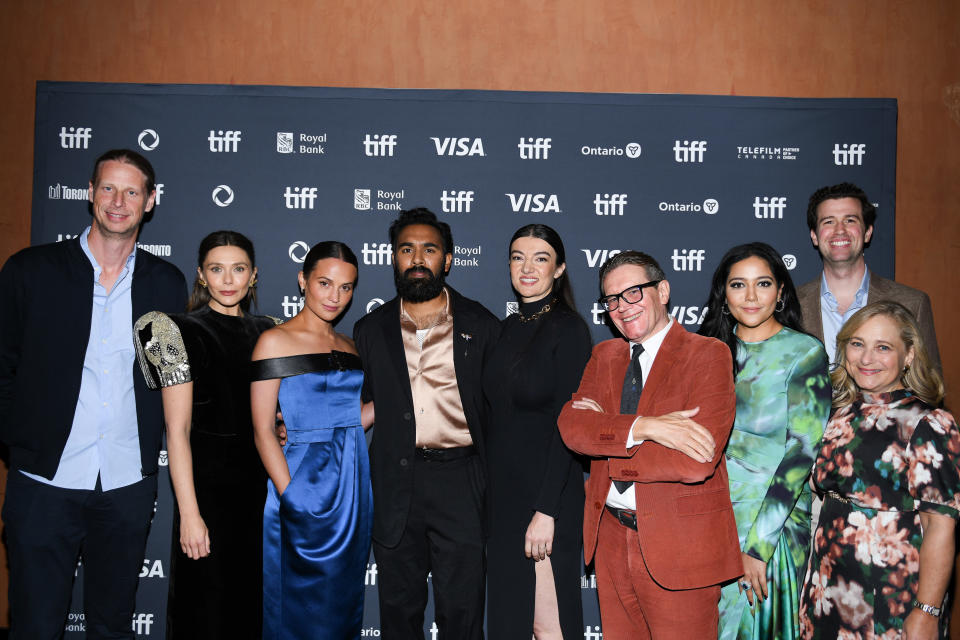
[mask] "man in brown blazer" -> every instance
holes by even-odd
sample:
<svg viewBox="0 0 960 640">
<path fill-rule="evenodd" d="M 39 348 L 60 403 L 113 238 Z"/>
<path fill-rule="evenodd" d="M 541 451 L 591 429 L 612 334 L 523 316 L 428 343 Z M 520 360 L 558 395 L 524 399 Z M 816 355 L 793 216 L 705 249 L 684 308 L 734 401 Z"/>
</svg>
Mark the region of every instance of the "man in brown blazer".
<svg viewBox="0 0 960 640">
<path fill-rule="evenodd" d="M 855 312 L 867 304 L 882 300 L 893 300 L 907 307 L 914 315 L 919 326 L 926 351 L 937 368 L 941 366 L 930 299 L 924 292 L 881 277 L 867 269 L 863 252 L 873 236 L 876 211 L 863 190 L 849 182 L 820 188 L 810 196 L 807 213 L 807 221 L 813 245 L 819 250 L 823 260 L 823 271 L 821 276 L 799 287 L 797 291 L 803 313 L 804 329 L 824 342 L 831 363 L 836 361 L 836 336 L 845 321 Z"/>
<path fill-rule="evenodd" d="M 567 447 L 592 458 L 584 514 L 584 551 L 587 562 L 594 558 L 604 640 L 647 638 L 716 638 L 720 584 L 743 573 L 723 451 L 731 431 L 736 407 L 730 350 L 721 342 L 688 332 L 667 313 L 670 287 L 654 258 L 632 250 L 612 256 L 600 269 L 601 303 L 624 339 L 611 339 L 596 345 L 574 398 L 564 406 L 558 424 Z"/>
</svg>

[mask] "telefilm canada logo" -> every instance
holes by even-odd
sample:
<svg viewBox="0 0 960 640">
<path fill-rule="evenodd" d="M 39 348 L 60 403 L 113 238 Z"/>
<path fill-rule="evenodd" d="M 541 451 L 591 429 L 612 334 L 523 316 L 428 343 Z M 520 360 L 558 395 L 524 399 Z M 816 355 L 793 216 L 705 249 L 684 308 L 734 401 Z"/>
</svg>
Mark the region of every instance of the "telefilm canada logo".
<svg viewBox="0 0 960 640">
<path fill-rule="evenodd" d="M 737 152 L 736 158 L 739 160 L 797 160 L 799 155 L 800 147 L 774 146 L 759 145 L 761 146 L 736 146 Z"/>
<path fill-rule="evenodd" d="M 327 133 L 312 133 L 276 132 L 276 153 L 287 154 L 320 155 L 325 155 L 325 146 L 327 142 Z"/>
</svg>

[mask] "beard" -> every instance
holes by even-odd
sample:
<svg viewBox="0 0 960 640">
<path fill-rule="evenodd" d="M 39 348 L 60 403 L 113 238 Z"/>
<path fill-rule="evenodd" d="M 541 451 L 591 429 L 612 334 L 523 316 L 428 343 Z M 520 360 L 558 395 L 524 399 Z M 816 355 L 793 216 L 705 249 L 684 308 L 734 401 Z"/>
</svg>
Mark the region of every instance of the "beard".
<svg viewBox="0 0 960 640">
<path fill-rule="evenodd" d="M 395 284 L 398 295 L 404 300 L 414 303 L 424 302 L 435 299 L 442 293 L 445 282 L 445 273 L 435 274 L 425 267 L 412 267 L 401 274 L 395 266 L 394 271 Z M 415 273 L 424 273 L 429 275 L 416 278 L 410 276 Z"/>
</svg>

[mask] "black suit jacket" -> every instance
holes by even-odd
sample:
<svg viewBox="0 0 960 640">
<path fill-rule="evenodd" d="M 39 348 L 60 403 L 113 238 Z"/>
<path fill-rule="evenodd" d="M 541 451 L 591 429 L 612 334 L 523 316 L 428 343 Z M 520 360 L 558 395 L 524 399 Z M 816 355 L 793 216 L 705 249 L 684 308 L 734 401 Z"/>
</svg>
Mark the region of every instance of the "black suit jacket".
<svg viewBox="0 0 960 640">
<path fill-rule="evenodd" d="M 385 547 L 395 546 L 399 542 L 405 528 L 413 493 L 412 459 L 415 454 L 416 428 L 412 395 L 401 333 L 399 298 L 394 298 L 359 320 L 354 327 L 354 338 L 365 372 L 364 399 L 375 402 L 376 419 L 370 451 L 371 474 L 374 500 L 373 539 Z M 472 438 L 486 467 L 484 432 L 488 412 L 482 389 L 483 368 L 499 335 L 499 321 L 482 305 L 459 294 L 448 286 L 453 323 L 454 363 L 463 408 Z"/>
<path fill-rule="evenodd" d="M 93 301 L 93 267 L 81 248 L 79 238 L 66 241 L 27 248 L 10 257 L 0 272 L 0 439 L 9 446 L 11 466 L 50 479 L 54 476 L 73 423 L 81 382 L 81 377 L 90 331 Z M 138 248 L 136 256 L 131 292 L 132 312 L 130 323 L 148 311 L 179 312 L 186 306 L 186 286 L 183 274 L 172 264 Z M 164 424 L 160 394 L 149 392 L 135 357 L 131 364 L 137 413 L 142 472 L 144 476 L 156 474 Z"/>
</svg>

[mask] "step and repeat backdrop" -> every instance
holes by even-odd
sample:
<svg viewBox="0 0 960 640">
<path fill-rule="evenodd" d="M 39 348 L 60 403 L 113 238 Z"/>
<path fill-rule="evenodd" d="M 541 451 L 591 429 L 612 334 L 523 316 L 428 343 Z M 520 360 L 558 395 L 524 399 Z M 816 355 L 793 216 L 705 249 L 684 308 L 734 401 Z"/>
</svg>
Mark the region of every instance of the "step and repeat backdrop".
<svg viewBox="0 0 960 640">
<path fill-rule="evenodd" d="M 868 263 L 880 276 L 894 276 L 894 220 L 897 105 L 892 99 L 797 99 L 703 96 L 69 83 L 38 82 L 31 240 L 35 245 L 77 236 L 90 223 L 86 189 L 95 157 L 109 148 L 126 147 L 142 152 L 154 165 L 158 180 L 155 213 L 141 231 L 139 246 L 174 263 L 193 281 L 199 239 L 217 229 L 236 229 L 253 239 L 258 259 L 260 312 L 290 319 L 302 306 L 296 276 L 308 248 L 321 240 L 341 240 L 351 246 L 360 260 L 359 287 L 337 329 L 349 335 L 356 319 L 395 295 L 387 225 L 402 209 L 425 205 L 452 226 L 455 248 L 449 283 L 503 318 L 515 307 L 507 269 L 508 239 L 518 227 L 533 222 L 549 224 L 561 234 L 579 309 L 598 341 L 612 336 L 598 304 L 597 268 L 610 256 L 625 249 L 640 249 L 658 258 L 672 285 L 671 315 L 694 332 L 704 315 L 710 275 L 724 252 L 734 244 L 762 240 L 778 248 L 797 285 L 819 276 L 820 262 L 805 222 L 808 195 L 821 186 L 850 180 L 864 188 L 879 210 Z M 164 636 L 173 504 L 163 453 L 159 496 L 132 625 L 138 637 Z M 592 568 L 586 567 L 581 582 L 585 612 L 584 640 L 602 639 Z M 371 555 L 363 636 L 378 637 L 377 568 Z M 85 637 L 79 580 L 66 637 Z M 426 615 L 425 638 L 438 638 L 431 607 Z"/>
</svg>

